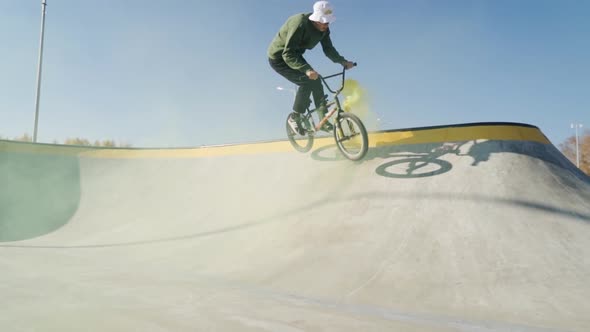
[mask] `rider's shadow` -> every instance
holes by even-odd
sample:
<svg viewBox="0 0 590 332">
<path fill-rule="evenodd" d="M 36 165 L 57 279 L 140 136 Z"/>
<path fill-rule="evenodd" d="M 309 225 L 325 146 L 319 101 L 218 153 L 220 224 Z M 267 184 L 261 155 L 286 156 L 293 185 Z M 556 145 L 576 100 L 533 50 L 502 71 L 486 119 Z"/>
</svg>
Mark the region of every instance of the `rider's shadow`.
<svg viewBox="0 0 590 332">
<path fill-rule="evenodd" d="M 517 154 L 533 158 L 543 163 L 547 166 L 554 170 L 553 175 L 561 179 L 562 183 L 568 183 L 571 185 L 576 186 L 575 182 L 571 182 L 573 177 L 588 182 L 590 178 L 562 154 L 554 145 L 535 142 L 508 141 L 490 141 L 474 142 L 467 154 L 474 159 L 471 165 L 475 167 L 490 160 L 494 154 Z"/>
</svg>

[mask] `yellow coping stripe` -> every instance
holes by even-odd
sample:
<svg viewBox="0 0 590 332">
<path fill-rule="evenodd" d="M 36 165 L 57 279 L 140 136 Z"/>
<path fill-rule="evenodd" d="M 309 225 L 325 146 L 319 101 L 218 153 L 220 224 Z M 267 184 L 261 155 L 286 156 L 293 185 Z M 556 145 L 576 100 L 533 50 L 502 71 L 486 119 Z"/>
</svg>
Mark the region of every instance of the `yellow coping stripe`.
<svg viewBox="0 0 590 332">
<path fill-rule="evenodd" d="M 546 144 L 551 143 L 542 133 L 538 128 L 513 125 L 484 125 L 480 126 L 450 127 L 416 130 L 375 133 L 369 136 L 370 146 L 378 146 L 387 145 L 436 143 L 475 140 L 502 140 L 531 141 Z"/>
<path fill-rule="evenodd" d="M 234 145 L 185 148 L 156 149 L 150 148 L 131 149 L 123 148 L 103 148 L 72 146 L 22 143 L 6 141 L 0 141 L 0 152 L 22 152 L 38 154 L 53 154 L 79 156 L 97 158 L 187 158 L 268 153 L 287 152 L 295 152 L 287 140 L 281 141 L 255 143 Z M 488 125 L 454 126 L 434 128 L 414 129 L 402 131 L 374 132 L 369 134 L 370 147 L 376 147 L 390 145 L 419 144 L 476 140 L 505 140 L 528 141 L 551 144 L 538 128 L 508 124 L 506 125 Z M 330 137 L 315 138 L 314 148 L 319 148 L 335 144 L 334 139 Z"/>
</svg>

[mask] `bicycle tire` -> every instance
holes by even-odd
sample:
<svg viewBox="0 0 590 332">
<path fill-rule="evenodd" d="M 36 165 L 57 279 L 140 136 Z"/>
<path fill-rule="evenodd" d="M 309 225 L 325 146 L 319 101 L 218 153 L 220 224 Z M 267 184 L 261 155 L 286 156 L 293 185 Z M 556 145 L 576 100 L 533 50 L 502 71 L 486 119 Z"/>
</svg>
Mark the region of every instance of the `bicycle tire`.
<svg viewBox="0 0 590 332">
<path fill-rule="evenodd" d="M 366 154 L 368 150 L 368 135 L 365 127 L 361 120 L 356 115 L 347 112 L 343 112 L 336 118 L 334 129 L 334 138 L 339 149 L 345 157 L 353 161 L 361 160 Z"/>
<path fill-rule="evenodd" d="M 294 132 L 289 124 L 289 120 L 292 113 L 286 118 L 286 126 L 287 136 L 290 143 L 294 149 L 302 153 L 305 153 L 311 150 L 314 140 L 314 133 L 308 118 L 304 116 L 301 117 L 301 123 L 305 131 L 304 135 Z"/>
</svg>

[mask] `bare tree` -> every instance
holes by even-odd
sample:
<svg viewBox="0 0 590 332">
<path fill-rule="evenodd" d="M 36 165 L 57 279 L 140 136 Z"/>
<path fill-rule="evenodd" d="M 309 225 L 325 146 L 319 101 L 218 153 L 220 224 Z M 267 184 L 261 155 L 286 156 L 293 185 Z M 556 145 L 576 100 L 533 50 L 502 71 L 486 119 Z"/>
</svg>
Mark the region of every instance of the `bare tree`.
<svg viewBox="0 0 590 332">
<path fill-rule="evenodd" d="M 584 172 L 590 176 L 590 130 L 586 130 L 578 137 L 579 145 L 578 147 L 579 151 L 579 159 L 580 163 L 579 168 Z M 576 155 L 576 136 L 572 136 L 567 138 L 565 142 L 559 144 L 559 148 L 562 153 L 571 161 L 575 164 L 577 160 Z"/>
<path fill-rule="evenodd" d="M 14 139 L 15 141 L 30 142 L 32 141 L 32 136 L 31 136 L 27 133 L 24 134 Z"/>
</svg>

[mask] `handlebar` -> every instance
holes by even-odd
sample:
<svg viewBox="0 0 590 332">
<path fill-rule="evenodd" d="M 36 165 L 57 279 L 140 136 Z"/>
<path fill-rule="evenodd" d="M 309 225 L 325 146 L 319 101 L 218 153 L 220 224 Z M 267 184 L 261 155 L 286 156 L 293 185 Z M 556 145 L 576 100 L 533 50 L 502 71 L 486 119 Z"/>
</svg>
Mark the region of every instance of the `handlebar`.
<svg viewBox="0 0 590 332">
<path fill-rule="evenodd" d="M 327 76 L 323 76 L 319 75 L 319 77 L 330 92 L 336 94 L 340 92 L 343 89 L 345 80 L 345 71 L 347 70 L 345 66 L 343 66 L 342 72 L 334 74 Z M 335 91 L 332 90 L 327 83 L 325 80 L 334 77 L 342 75 L 342 83 L 340 88 Z M 353 67 L 357 66 L 357 62 L 353 62 Z"/>
<path fill-rule="evenodd" d="M 341 75 L 344 75 L 345 70 L 346 72 L 346 67 L 343 66 L 343 68 L 342 72 L 334 74 L 327 76 L 320 76 L 322 75 L 318 76 L 323 79 L 326 79 Z M 353 67 L 356 67 L 357 65 L 357 64 L 355 61 L 353 64 Z"/>
</svg>

